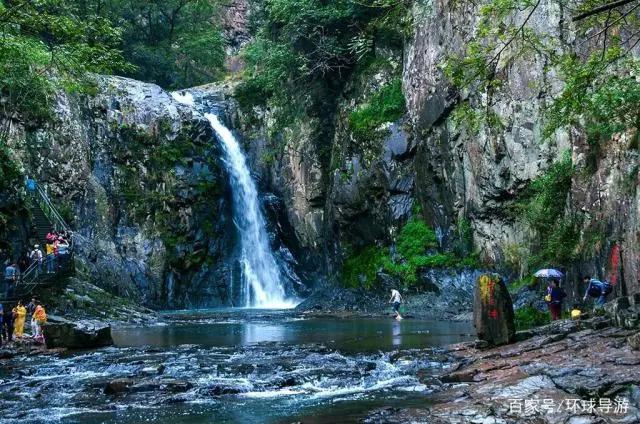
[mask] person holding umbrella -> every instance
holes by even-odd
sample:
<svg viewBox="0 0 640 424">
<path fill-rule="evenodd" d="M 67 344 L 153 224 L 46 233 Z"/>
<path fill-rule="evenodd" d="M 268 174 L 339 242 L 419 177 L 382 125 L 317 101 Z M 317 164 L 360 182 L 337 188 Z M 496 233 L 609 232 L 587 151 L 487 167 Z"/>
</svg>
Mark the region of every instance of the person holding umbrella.
<svg viewBox="0 0 640 424">
<path fill-rule="evenodd" d="M 560 319 L 562 310 L 562 303 L 564 299 L 567 295 L 563 289 L 559 287 L 559 281 L 554 279 L 551 282 L 548 288 L 548 293 L 545 299 L 547 302 L 548 306 L 551 316 L 551 320 L 554 321 Z"/>
</svg>

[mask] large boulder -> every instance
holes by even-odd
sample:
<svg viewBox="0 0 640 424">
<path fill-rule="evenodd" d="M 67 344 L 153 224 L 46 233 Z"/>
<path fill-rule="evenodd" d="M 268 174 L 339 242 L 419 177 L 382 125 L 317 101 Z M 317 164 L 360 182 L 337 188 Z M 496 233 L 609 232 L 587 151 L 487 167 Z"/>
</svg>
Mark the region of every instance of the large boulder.
<svg viewBox="0 0 640 424">
<path fill-rule="evenodd" d="M 483 274 L 477 280 L 474 295 L 474 325 L 476 329 L 478 337 L 492 345 L 501 345 L 510 343 L 515 341 L 515 329 L 513 308 L 511 298 L 504 282 L 500 276 L 496 274 Z"/>
<path fill-rule="evenodd" d="M 73 322 L 56 316 L 49 316 L 48 321 L 43 327 L 43 332 L 47 348 L 60 348 L 79 349 L 94 348 L 112 345 L 113 341 L 111 334 L 111 326 L 99 321 L 85 320 Z"/>
</svg>

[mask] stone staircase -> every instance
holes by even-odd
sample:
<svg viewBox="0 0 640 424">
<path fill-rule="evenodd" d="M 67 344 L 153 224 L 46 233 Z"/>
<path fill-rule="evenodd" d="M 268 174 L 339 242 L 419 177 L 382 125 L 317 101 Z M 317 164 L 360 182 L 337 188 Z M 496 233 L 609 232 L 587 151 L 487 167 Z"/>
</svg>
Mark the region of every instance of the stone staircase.
<svg viewBox="0 0 640 424">
<path fill-rule="evenodd" d="M 63 266 L 57 266 L 54 273 L 46 274 L 46 256 L 41 268 L 37 263 L 32 263 L 26 271 L 21 274 L 13 294 L 10 298 L 6 298 L 4 290 L 0 291 L 0 302 L 16 301 L 29 295 L 38 287 L 48 286 L 56 283 L 62 277 L 72 275 L 74 271 L 74 240 L 78 235 L 72 232 L 68 225 L 54 206 L 46 192 L 39 184 L 32 182 L 29 191 L 32 195 L 30 205 L 32 224 L 35 229 L 41 250 L 45 253 L 46 235 L 53 229 L 57 231 L 65 231 L 72 235 L 69 241 L 69 254 Z"/>
</svg>

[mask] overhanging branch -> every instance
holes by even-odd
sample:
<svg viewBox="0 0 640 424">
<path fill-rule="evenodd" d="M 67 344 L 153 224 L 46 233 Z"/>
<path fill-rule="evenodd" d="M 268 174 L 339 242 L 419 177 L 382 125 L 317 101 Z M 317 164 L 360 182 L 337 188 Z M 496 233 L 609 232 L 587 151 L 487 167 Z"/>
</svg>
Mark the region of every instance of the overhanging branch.
<svg viewBox="0 0 640 424">
<path fill-rule="evenodd" d="M 636 2 L 640 0 L 617 0 L 590 10 L 578 15 L 573 17 L 572 20 L 573 22 L 577 22 L 598 14 L 609 11 L 613 9 L 621 7 L 630 3 Z"/>
</svg>

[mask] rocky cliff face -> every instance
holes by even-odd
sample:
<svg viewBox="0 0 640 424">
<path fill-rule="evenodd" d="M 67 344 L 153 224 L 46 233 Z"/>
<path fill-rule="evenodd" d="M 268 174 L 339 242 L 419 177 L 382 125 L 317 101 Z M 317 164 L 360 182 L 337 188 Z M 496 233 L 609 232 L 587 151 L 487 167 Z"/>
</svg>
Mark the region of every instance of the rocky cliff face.
<svg viewBox="0 0 640 424">
<path fill-rule="evenodd" d="M 392 242 L 400 228 L 418 208 L 436 232 L 440 246 L 451 247 L 460 236 L 461 223 L 469 224 L 475 250 L 487 264 L 509 272 L 514 265 L 509 256 L 514 249 L 525 257 L 535 249 L 537 234 L 511 208 L 532 180 L 542 175 L 568 151 L 575 167 L 565 213 L 580 218 L 575 260 L 567 265 L 571 281 L 582 271 L 618 282 L 618 294 L 640 291 L 638 170 L 640 163 L 634 134 L 619 134 L 595 151 L 578 129 L 560 133 L 548 140 L 542 139 L 543 112 L 562 89 L 561 81 L 541 56 L 518 57 L 498 77 L 503 83 L 492 93 L 491 110 L 500 124 L 473 128 L 472 123 L 453 119 L 459 105 L 478 102 L 479 93 L 455 91 L 445 80 L 439 67 L 450 53 L 460 52 L 475 29 L 478 4 L 448 0 L 415 2 L 413 36 L 406 41 L 404 51 L 377 51 L 375 55 L 385 63 L 350 76 L 330 111 L 298 119 L 283 131 L 274 131 L 274 110 L 238 110 L 229 98 L 233 86 L 212 86 L 195 89 L 206 107 L 217 107 L 243 136 L 245 148 L 261 188 L 274 244 L 284 268 L 314 284 L 336 276 L 349 251 Z M 239 275 L 233 266 L 234 246 L 228 189 L 210 128 L 200 114 L 181 105 L 156 86 L 118 78 L 104 78 L 96 97 L 59 96 L 56 103 L 56 121 L 44 128 L 32 129 L 18 123 L 12 128 L 12 143 L 26 172 L 48 186 L 55 201 L 64 204 L 77 229 L 92 240 L 82 245 L 85 267 L 92 280 L 120 294 L 157 307 L 212 306 L 231 303 L 236 294 L 229 292 L 228 283 Z M 382 124 L 375 136 L 364 138 L 355 136 L 349 114 L 368 103 L 376 93 L 400 77 L 406 104 L 406 115 Z M 570 19 L 564 1 L 543 1 L 529 22 L 535 31 L 554 36 L 570 49 L 575 41 L 565 25 Z M 229 37 L 246 42 L 246 3 L 238 0 L 229 15 Z M 26 232 L 24 224 L 16 231 Z"/>
<path fill-rule="evenodd" d="M 393 69 L 381 69 L 365 75 L 355 74 L 346 85 L 332 116 L 333 139 L 317 139 L 319 122 L 311 118 L 274 137 L 269 137 L 270 114 L 259 116 L 262 126 L 244 125 L 256 169 L 261 169 L 266 185 L 281 195 L 298 240 L 313 256 L 327 258 L 322 265 L 330 273 L 338 268 L 346 247 L 371 245 L 390 240 L 417 205 L 435 230 L 442 245 L 452 245 L 462 222 L 470 224 L 474 246 L 483 261 L 515 276 L 513 250 L 519 252 L 523 264 L 535 249 L 538 235 L 511 208 L 532 181 L 542 175 L 568 151 L 575 167 L 565 214 L 577 217 L 579 242 L 572 263 L 548 263 L 549 266 L 567 266 L 572 282 L 583 272 L 620 282 L 618 293 L 639 291 L 638 256 L 638 154 L 630 135 L 618 136 L 600 148 L 595 169 L 588 170 L 587 158 L 594 155 L 580 130 L 560 132 L 550 139 L 543 139 L 543 113 L 563 87 L 556 71 L 542 57 L 534 54 L 515 59 L 498 78 L 503 84 L 492 93 L 491 110 L 500 124 L 474 129 L 471 123 L 454 119 L 452 112 L 462 104 L 477 102 L 479 93 L 457 91 L 446 82 L 440 67 L 449 55 L 461 52 L 475 28 L 479 5 L 471 2 L 440 0 L 415 3 L 413 36 L 407 40 L 404 52 L 379 52 L 382 57 L 401 63 L 403 86 L 407 107 L 406 118 L 386 124 L 386 136 L 366 143 L 354 139 L 347 116 L 396 74 Z M 534 31 L 559 39 L 567 50 L 578 44 L 566 24 L 571 20 L 565 1 L 543 1 L 529 21 Z M 322 162 L 323 149 L 330 149 L 330 161 Z M 284 149 L 273 148 L 284 143 Z"/>
<path fill-rule="evenodd" d="M 25 172 L 46 187 L 54 202 L 83 237 L 78 243 L 81 271 L 92 283 L 123 296 L 154 307 L 181 307 L 228 304 L 232 298 L 226 283 L 232 271 L 224 260 L 234 253 L 226 245 L 232 245 L 233 233 L 230 229 L 226 186 L 211 128 L 202 116 L 175 101 L 169 94 L 156 86 L 122 78 L 99 78 L 97 96 L 75 96 L 59 95 L 55 103 L 55 120 L 46 126 L 33 129 L 18 125 L 13 126 L 10 142 Z"/>
</svg>

